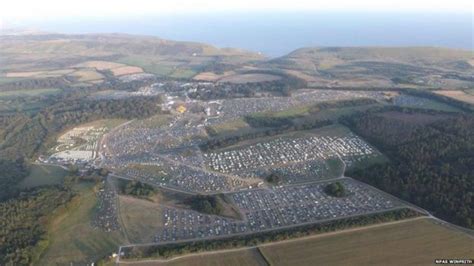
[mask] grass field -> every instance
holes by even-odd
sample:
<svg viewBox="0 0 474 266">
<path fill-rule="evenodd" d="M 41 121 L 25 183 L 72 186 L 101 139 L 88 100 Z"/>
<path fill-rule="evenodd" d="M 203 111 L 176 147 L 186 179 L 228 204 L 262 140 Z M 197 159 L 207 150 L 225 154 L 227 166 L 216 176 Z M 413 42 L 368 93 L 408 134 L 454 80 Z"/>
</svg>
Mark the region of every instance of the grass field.
<svg viewBox="0 0 474 266">
<path fill-rule="evenodd" d="M 245 122 L 243 118 L 240 118 L 235 120 L 211 126 L 211 127 L 217 134 L 218 135 L 222 135 L 228 133 L 235 133 L 235 131 L 236 131 L 249 128 L 249 125 Z"/>
<path fill-rule="evenodd" d="M 156 265 L 167 266 L 185 266 L 189 265 L 198 266 L 217 266 L 221 265 L 230 266 L 250 266 L 267 265 L 259 252 L 256 248 L 244 250 L 222 252 L 211 254 L 197 254 L 186 257 L 176 259 L 166 262 L 152 262 L 146 263 L 144 262 L 127 264 L 125 265 L 146 266 Z"/>
<path fill-rule="evenodd" d="M 158 58 L 153 58 L 142 56 L 135 55 L 131 55 L 119 59 L 117 62 L 128 65 L 141 67 L 144 71 L 155 74 L 161 76 L 166 76 L 172 73 L 174 69 L 172 65 L 166 65 Z"/>
<path fill-rule="evenodd" d="M 120 67 L 111 69 L 112 73 L 116 76 L 131 74 L 142 73 L 143 71 L 143 69 L 139 67 L 133 66 L 122 66 L 124 67 Z"/>
<path fill-rule="evenodd" d="M 78 185 L 78 191 L 79 195 L 62 214 L 58 215 L 52 222 L 48 231 L 48 236 L 50 240 L 50 244 L 44 254 L 42 255 L 38 265 L 69 265 L 72 261 L 81 264 L 90 263 L 102 257 L 110 254 L 116 250 L 119 244 L 124 244 L 125 241 L 120 232 L 116 232 L 106 233 L 93 228 L 91 225 L 91 219 L 95 211 L 96 201 L 96 195 L 93 186 L 89 185 Z"/>
<path fill-rule="evenodd" d="M 170 74 L 169 76 L 173 78 L 178 78 L 189 79 L 196 75 L 197 73 L 197 72 L 191 69 L 185 68 L 179 68 L 181 69 L 177 69 Z"/>
<path fill-rule="evenodd" d="M 472 258 L 474 254 L 474 243 L 473 239 L 464 234 L 434 223 L 433 220 L 421 219 L 351 232 L 345 232 L 290 242 L 259 247 L 262 253 L 272 265 L 320 265 L 432 265 L 435 258 Z"/>
<path fill-rule="evenodd" d="M 122 64 L 116 63 L 115 62 L 105 61 L 101 61 L 95 60 L 97 61 L 87 61 L 79 64 L 74 67 L 87 68 L 94 68 L 98 70 L 104 70 L 122 67 L 126 65 Z"/>
<path fill-rule="evenodd" d="M 18 185 L 22 188 L 30 188 L 44 185 L 48 185 L 61 184 L 64 178 L 69 172 L 57 166 L 47 165 L 39 165 L 35 164 L 31 166 L 31 173 Z"/>
<path fill-rule="evenodd" d="M 280 76 L 268 74 L 250 73 L 248 74 L 238 74 L 230 76 L 227 76 L 220 79 L 219 82 L 240 83 L 252 83 L 270 81 L 280 80 L 281 78 Z"/>
<path fill-rule="evenodd" d="M 29 97 L 27 96 L 33 97 L 38 96 L 53 95 L 57 94 L 61 92 L 61 89 L 53 88 L 45 88 L 43 89 L 24 89 L 20 90 L 4 91 L 0 91 L 0 99 L 16 98 L 21 97 Z"/>
<path fill-rule="evenodd" d="M 171 115 L 163 114 L 158 114 L 145 119 L 137 120 L 132 123 L 137 125 L 137 126 L 149 128 L 153 128 L 160 127 L 167 124 L 171 120 L 172 116 Z"/>
<path fill-rule="evenodd" d="M 189 196 L 178 192 L 167 192 L 163 190 L 159 190 L 154 196 L 148 199 L 141 199 L 130 196 L 123 195 L 119 196 L 120 208 L 120 219 L 128 240 L 133 243 L 147 243 L 152 242 L 157 230 L 164 226 L 164 220 L 162 214 L 163 210 L 163 206 L 171 206 L 181 208 L 191 209 L 191 206 L 186 202 Z M 242 219 L 241 214 L 228 198 L 222 195 L 218 195 L 217 199 L 223 207 L 221 214 L 222 216 L 229 217 L 236 219 Z"/>
<path fill-rule="evenodd" d="M 293 107 L 282 111 L 276 112 L 266 112 L 251 114 L 254 116 L 259 116 L 266 117 L 264 116 L 273 117 L 277 117 L 279 118 L 292 116 L 303 115 L 307 114 L 308 111 L 310 106 L 300 106 L 296 107 Z"/>
<path fill-rule="evenodd" d="M 72 73 L 72 75 L 76 77 L 80 82 L 85 82 L 101 80 L 105 77 L 104 76 L 93 69 L 81 69 Z"/>
<path fill-rule="evenodd" d="M 382 104 L 369 104 L 366 105 L 350 107 L 332 108 L 326 109 L 309 114 L 311 107 L 311 105 L 293 107 L 282 111 L 276 112 L 265 112 L 252 114 L 252 116 L 261 117 L 275 117 L 279 118 L 297 116 L 305 116 L 310 115 L 304 119 L 306 120 L 314 120 L 312 119 L 325 120 L 323 119 L 335 120 L 342 116 L 351 114 L 358 111 L 364 111 L 368 109 L 376 106 L 380 106 Z"/>
<path fill-rule="evenodd" d="M 149 201 L 126 196 L 119 196 L 121 220 L 128 238 L 132 243 L 146 243 L 151 242 L 158 229 L 163 225 L 162 208 L 157 203 Z"/>
</svg>

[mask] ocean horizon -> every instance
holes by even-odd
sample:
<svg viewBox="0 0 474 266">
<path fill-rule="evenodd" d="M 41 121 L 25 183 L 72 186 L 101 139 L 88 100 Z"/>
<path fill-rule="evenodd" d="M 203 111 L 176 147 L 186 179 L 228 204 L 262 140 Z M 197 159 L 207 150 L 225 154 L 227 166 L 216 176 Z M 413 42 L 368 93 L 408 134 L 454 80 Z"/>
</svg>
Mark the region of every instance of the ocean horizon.
<svg viewBox="0 0 474 266">
<path fill-rule="evenodd" d="M 270 57 L 276 57 L 284 55 L 298 48 L 313 46 L 433 46 L 466 49 L 473 49 L 473 17 L 471 13 L 456 14 L 426 13 L 378 13 L 318 12 L 299 12 L 275 13 L 256 12 L 252 13 L 231 13 L 217 14 L 213 13 L 145 16 L 135 17 L 55 19 L 51 18 L 33 21 L 22 21 L 15 25 L 26 27 L 33 27 L 37 29 L 50 32 L 71 33 L 122 33 L 157 36 L 161 38 L 182 41 L 190 41 L 207 43 L 220 47 L 228 47 L 239 48 L 262 53 Z"/>
</svg>

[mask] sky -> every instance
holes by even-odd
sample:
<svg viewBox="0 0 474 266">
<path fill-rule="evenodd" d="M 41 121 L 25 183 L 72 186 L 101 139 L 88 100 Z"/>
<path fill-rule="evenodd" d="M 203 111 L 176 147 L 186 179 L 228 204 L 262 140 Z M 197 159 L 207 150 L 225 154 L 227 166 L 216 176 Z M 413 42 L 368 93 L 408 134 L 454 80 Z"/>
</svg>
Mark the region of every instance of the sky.
<svg viewBox="0 0 474 266">
<path fill-rule="evenodd" d="M 46 20 L 54 18 L 75 17 L 118 17 L 144 15 L 199 13 L 200 12 L 251 11 L 296 11 L 300 10 L 309 11 L 352 11 L 377 12 L 381 11 L 402 12 L 443 12 L 460 13 L 473 12 L 474 5 L 472 0 L 332 0 L 328 1 L 300 0 L 284 1 L 276 0 L 161 0 L 4 0 L 0 5 L 0 22 L 4 25 L 26 20 Z"/>
<path fill-rule="evenodd" d="M 474 49 L 474 0 L 328 0 L 324 1 L 312 0 L 174 0 L 0 0 L 0 30 L 12 28 L 55 33 L 122 33 L 150 35 L 173 40 L 205 42 L 219 47 L 236 47 L 261 52 L 270 56 L 279 56 L 301 47 L 310 46 L 437 46 L 466 49 Z"/>
</svg>

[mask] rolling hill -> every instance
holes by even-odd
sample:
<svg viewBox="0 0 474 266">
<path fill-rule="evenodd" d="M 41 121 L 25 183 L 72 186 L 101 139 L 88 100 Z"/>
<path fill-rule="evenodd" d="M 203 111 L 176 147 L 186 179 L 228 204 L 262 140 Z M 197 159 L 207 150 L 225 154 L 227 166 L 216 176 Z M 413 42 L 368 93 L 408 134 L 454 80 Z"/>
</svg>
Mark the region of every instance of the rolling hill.
<svg viewBox="0 0 474 266">
<path fill-rule="evenodd" d="M 11 72 L 55 71 L 76 68 L 77 64 L 83 63 L 91 60 L 120 63 L 127 65 L 141 67 L 144 71 L 163 76 L 173 76 L 180 77 L 179 73 L 184 77 L 193 75 L 210 64 L 216 62 L 234 67 L 252 61 L 264 59 L 260 55 L 242 50 L 229 48 L 218 48 L 205 44 L 189 42 L 170 41 L 154 37 L 119 34 L 88 34 L 76 35 L 54 34 L 37 34 L 33 35 L 6 35 L 0 36 L 0 59 L 2 63 L 0 70 L 4 76 Z"/>
<path fill-rule="evenodd" d="M 392 86 L 401 84 L 416 87 L 436 87 L 467 88 L 472 86 L 474 82 L 474 55 L 473 51 L 431 47 L 327 47 L 323 48 L 303 48 L 296 50 L 285 56 L 265 62 L 264 66 L 274 68 L 284 69 L 291 73 L 304 77 L 309 81 L 335 86 Z"/>
</svg>

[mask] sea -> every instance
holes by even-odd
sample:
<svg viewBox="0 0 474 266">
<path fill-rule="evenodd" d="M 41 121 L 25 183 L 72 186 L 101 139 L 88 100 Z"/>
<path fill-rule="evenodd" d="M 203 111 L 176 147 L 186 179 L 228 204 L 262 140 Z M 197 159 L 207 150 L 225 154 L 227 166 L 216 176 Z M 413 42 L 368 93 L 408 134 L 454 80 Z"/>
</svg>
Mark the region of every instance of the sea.
<svg viewBox="0 0 474 266">
<path fill-rule="evenodd" d="M 209 43 L 218 47 L 234 47 L 262 53 L 270 57 L 279 57 L 301 47 L 320 46 L 436 46 L 473 50 L 474 34 L 473 14 L 469 10 L 464 13 L 451 13 L 431 12 L 427 13 L 411 12 L 400 13 L 392 12 L 302 12 L 237 12 L 157 15 L 92 18 L 88 17 L 65 19 L 48 18 L 35 21 L 23 22 L 24 26 L 32 26 L 45 31 L 67 33 L 124 33 L 146 35 L 151 35 L 166 39 Z"/>
</svg>

